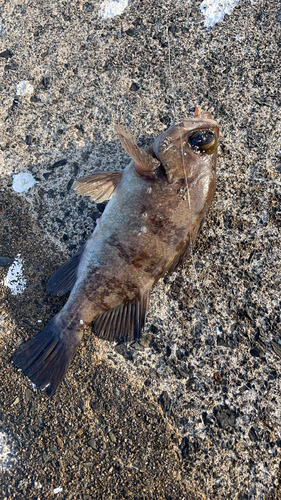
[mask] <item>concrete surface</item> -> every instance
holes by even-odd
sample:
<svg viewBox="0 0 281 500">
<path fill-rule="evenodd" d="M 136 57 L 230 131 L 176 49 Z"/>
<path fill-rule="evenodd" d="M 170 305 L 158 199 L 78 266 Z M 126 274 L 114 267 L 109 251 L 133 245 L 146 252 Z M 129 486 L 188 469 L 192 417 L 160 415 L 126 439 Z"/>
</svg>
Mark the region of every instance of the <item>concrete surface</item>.
<svg viewBox="0 0 281 500">
<path fill-rule="evenodd" d="M 281 499 L 280 365 L 281 361 L 280 285 L 281 166 L 280 161 L 280 62 L 277 43 L 280 36 L 280 2 L 242 0 L 223 20 L 207 30 L 199 1 L 132 1 L 120 16 L 102 20 L 99 1 L 2 2 L 0 31 L 1 103 L 0 115 L 1 131 L 1 217 L 0 256 L 18 260 L 13 280 L 24 280 L 22 294 L 8 285 L 6 280 L 12 260 L 1 260 L 0 362 L 0 487 L 3 499 L 164 499 Z M 103 208 L 71 191 L 72 181 L 95 170 L 120 170 L 129 162 L 112 127 L 118 118 L 137 135 L 140 146 L 148 145 L 165 128 L 192 113 L 197 104 L 212 112 L 221 125 L 222 136 L 219 151 L 217 192 L 207 221 L 188 264 L 154 288 L 143 340 L 130 346 L 116 345 L 93 338 L 90 328 L 59 391 L 52 399 L 33 389 L 29 380 L 11 364 L 10 358 L 21 342 L 40 331 L 67 299 L 51 297 L 44 289 L 49 277 L 90 235 Z M 24 177 L 22 193 L 13 190 L 14 175 L 29 172 L 36 183 L 27 189 L 30 178 Z"/>
</svg>

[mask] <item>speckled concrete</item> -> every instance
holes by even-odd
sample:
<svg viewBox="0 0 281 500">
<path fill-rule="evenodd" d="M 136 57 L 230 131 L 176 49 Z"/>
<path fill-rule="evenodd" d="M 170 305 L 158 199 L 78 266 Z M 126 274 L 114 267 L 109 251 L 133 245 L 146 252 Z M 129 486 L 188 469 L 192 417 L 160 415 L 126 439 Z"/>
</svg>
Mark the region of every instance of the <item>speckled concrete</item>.
<svg viewBox="0 0 281 500">
<path fill-rule="evenodd" d="M 277 1 L 241 1 L 231 14 L 210 29 L 205 28 L 199 1 L 133 1 L 121 16 L 106 20 L 99 18 L 99 2 L 32 2 L 6 2 L 1 8 L 0 62 L 1 82 L 0 136 L 1 214 L 0 257 L 15 258 L 20 253 L 26 287 L 22 294 L 13 295 L 8 287 L 1 285 L 0 334 L 0 430 L 5 436 L 5 448 L 13 452 L 0 475 L 2 498 L 25 499 L 178 499 L 281 499 L 281 412 L 280 383 L 281 345 L 280 298 L 280 207 L 281 195 L 280 132 L 280 63 L 277 44 L 280 33 L 280 12 Z M 94 338 L 89 329 L 61 388 L 52 399 L 34 391 L 29 380 L 10 363 L 11 356 L 22 341 L 39 332 L 66 300 L 52 297 L 44 290 L 51 273 L 81 246 L 93 229 L 103 207 L 77 195 L 70 189 L 75 179 L 96 170 L 121 170 L 129 161 L 117 138 L 112 124 L 119 119 L 135 133 L 141 146 L 147 145 L 168 126 L 192 113 L 198 103 L 220 121 L 222 136 L 219 151 L 217 193 L 205 225 L 189 263 L 154 288 L 143 340 L 131 345 L 114 345 Z M 13 188 L 13 175 L 29 171 L 37 183 L 26 192 L 18 194 Z M 5 279 L 9 268 L 0 266 L 0 283 Z"/>
</svg>

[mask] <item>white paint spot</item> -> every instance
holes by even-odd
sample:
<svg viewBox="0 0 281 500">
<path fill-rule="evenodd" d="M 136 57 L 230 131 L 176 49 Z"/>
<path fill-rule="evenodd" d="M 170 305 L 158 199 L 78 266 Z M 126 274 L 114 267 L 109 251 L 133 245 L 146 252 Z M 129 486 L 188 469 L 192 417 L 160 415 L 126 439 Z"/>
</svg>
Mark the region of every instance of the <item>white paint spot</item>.
<svg viewBox="0 0 281 500">
<path fill-rule="evenodd" d="M 106 0 L 101 3 L 101 16 L 105 19 L 113 18 L 114 17 L 118 15 L 121 15 L 125 9 L 128 5 L 128 0 Z"/>
<path fill-rule="evenodd" d="M 26 285 L 26 281 L 22 274 L 23 264 L 20 254 L 18 254 L 12 265 L 9 268 L 7 275 L 2 283 L 2 285 L 9 287 L 13 296 L 24 292 Z"/>
<path fill-rule="evenodd" d="M 31 173 L 27 172 L 23 172 L 15 175 L 13 175 L 13 184 L 12 186 L 15 191 L 19 193 L 27 192 L 30 188 L 34 186 L 36 182 L 34 178 Z"/>
<path fill-rule="evenodd" d="M 36 482 L 35 480 L 34 485 L 35 489 L 41 489 L 42 488 L 42 484 L 40 482 Z"/>
<path fill-rule="evenodd" d="M 8 436 L 0 431 L 0 471 L 5 471 L 10 464 L 11 462 L 11 458 L 13 454 L 12 450 L 10 448 L 7 443 L 8 441 Z"/>
<path fill-rule="evenodd" d="M 16 95 L 20 96 L 24 96 L 31 95 L 34 91 L 34 89 L 32 85 L 27 81 L 20 81 L 17 86 L 16 89 Z"/>
<path fill-rule="evenodd" d="M 230 15 L 233 9 L 239 2 L 239 0 L 203 0 L 200 6 L 200 9 L 205 19 L 204 21 L 205 27 L 209 28 L 214 26 L 216 23 L 221 22 L 225 15 Z"/>
<path fill-rule="evenodd" d="M 57 494 L 63 491 L 63 488 L 61 487 L 57 487 L 59 488 L 55 488 L 53 491 L 54 494 Z"/>
</svg>

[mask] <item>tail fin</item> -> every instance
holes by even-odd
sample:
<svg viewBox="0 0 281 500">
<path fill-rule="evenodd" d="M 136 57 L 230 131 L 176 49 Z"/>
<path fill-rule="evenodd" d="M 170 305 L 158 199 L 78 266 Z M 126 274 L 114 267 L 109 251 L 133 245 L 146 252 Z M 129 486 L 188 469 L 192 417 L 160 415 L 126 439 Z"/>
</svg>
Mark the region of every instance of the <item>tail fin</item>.
<svg viewBox="0 0 281 500">
<path fill-rule="evenodd" d="M 71 340 L 67 335 L 61 335 L 62 331 L 58 321 L 56 323 L 56 315 L 39 334 L 22 345 L 12 359 L 16 366 L 22 370 L 39 389 L 47 388 L 47 393 L 51 395 L 55 392 L 64 378 L 79 343 L 74 341 L 75 337 L 74 335 Z"/>
</svg>

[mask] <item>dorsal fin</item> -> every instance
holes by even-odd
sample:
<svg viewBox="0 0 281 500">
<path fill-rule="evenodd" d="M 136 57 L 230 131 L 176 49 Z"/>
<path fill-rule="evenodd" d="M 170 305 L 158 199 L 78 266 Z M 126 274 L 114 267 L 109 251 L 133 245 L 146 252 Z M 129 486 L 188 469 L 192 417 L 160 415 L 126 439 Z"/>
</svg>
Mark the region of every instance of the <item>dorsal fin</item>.
<svg viewBox="0 0 281 500">
<path fill-rule="evenodd" d="M 73 189 L 79 194 L 88 196 L 97 203 L 101 203 L 106 200 L 109 200 L 112 196 L 115 189 L 119 183 L 122 176 L 122 172 L 97 172 L 93 174 L 75 181 L 73 185 Z"/>
<path fill-rule="evenodd" d="M 120 123 L 115 124 L 115 129 L 117 133 L 121 143 L 126 152 L 132 157 L 135 162 L 136 169 L 139 174 L 148 177 L 153 177 L 153 172 L 160 166 L 160 162 L 154 157 L 144 150 L 140 149 L 136 143 L 136 139 L 130 132 L 125 130 Z"/>
<path fill-rule="evenodd" d="M 94 332 L 97 337 L 107 340 L 114 341 L 118 341 L 123 340 L 127 342 L 135 340 L 141 337 L 143 327 L 145 323 L 146 315 L 149 303 L 150 289 L 142 294 L 141 298 L 131 302 L 126 302 L 99 315 L 94 322 Z"/>
</svg>

